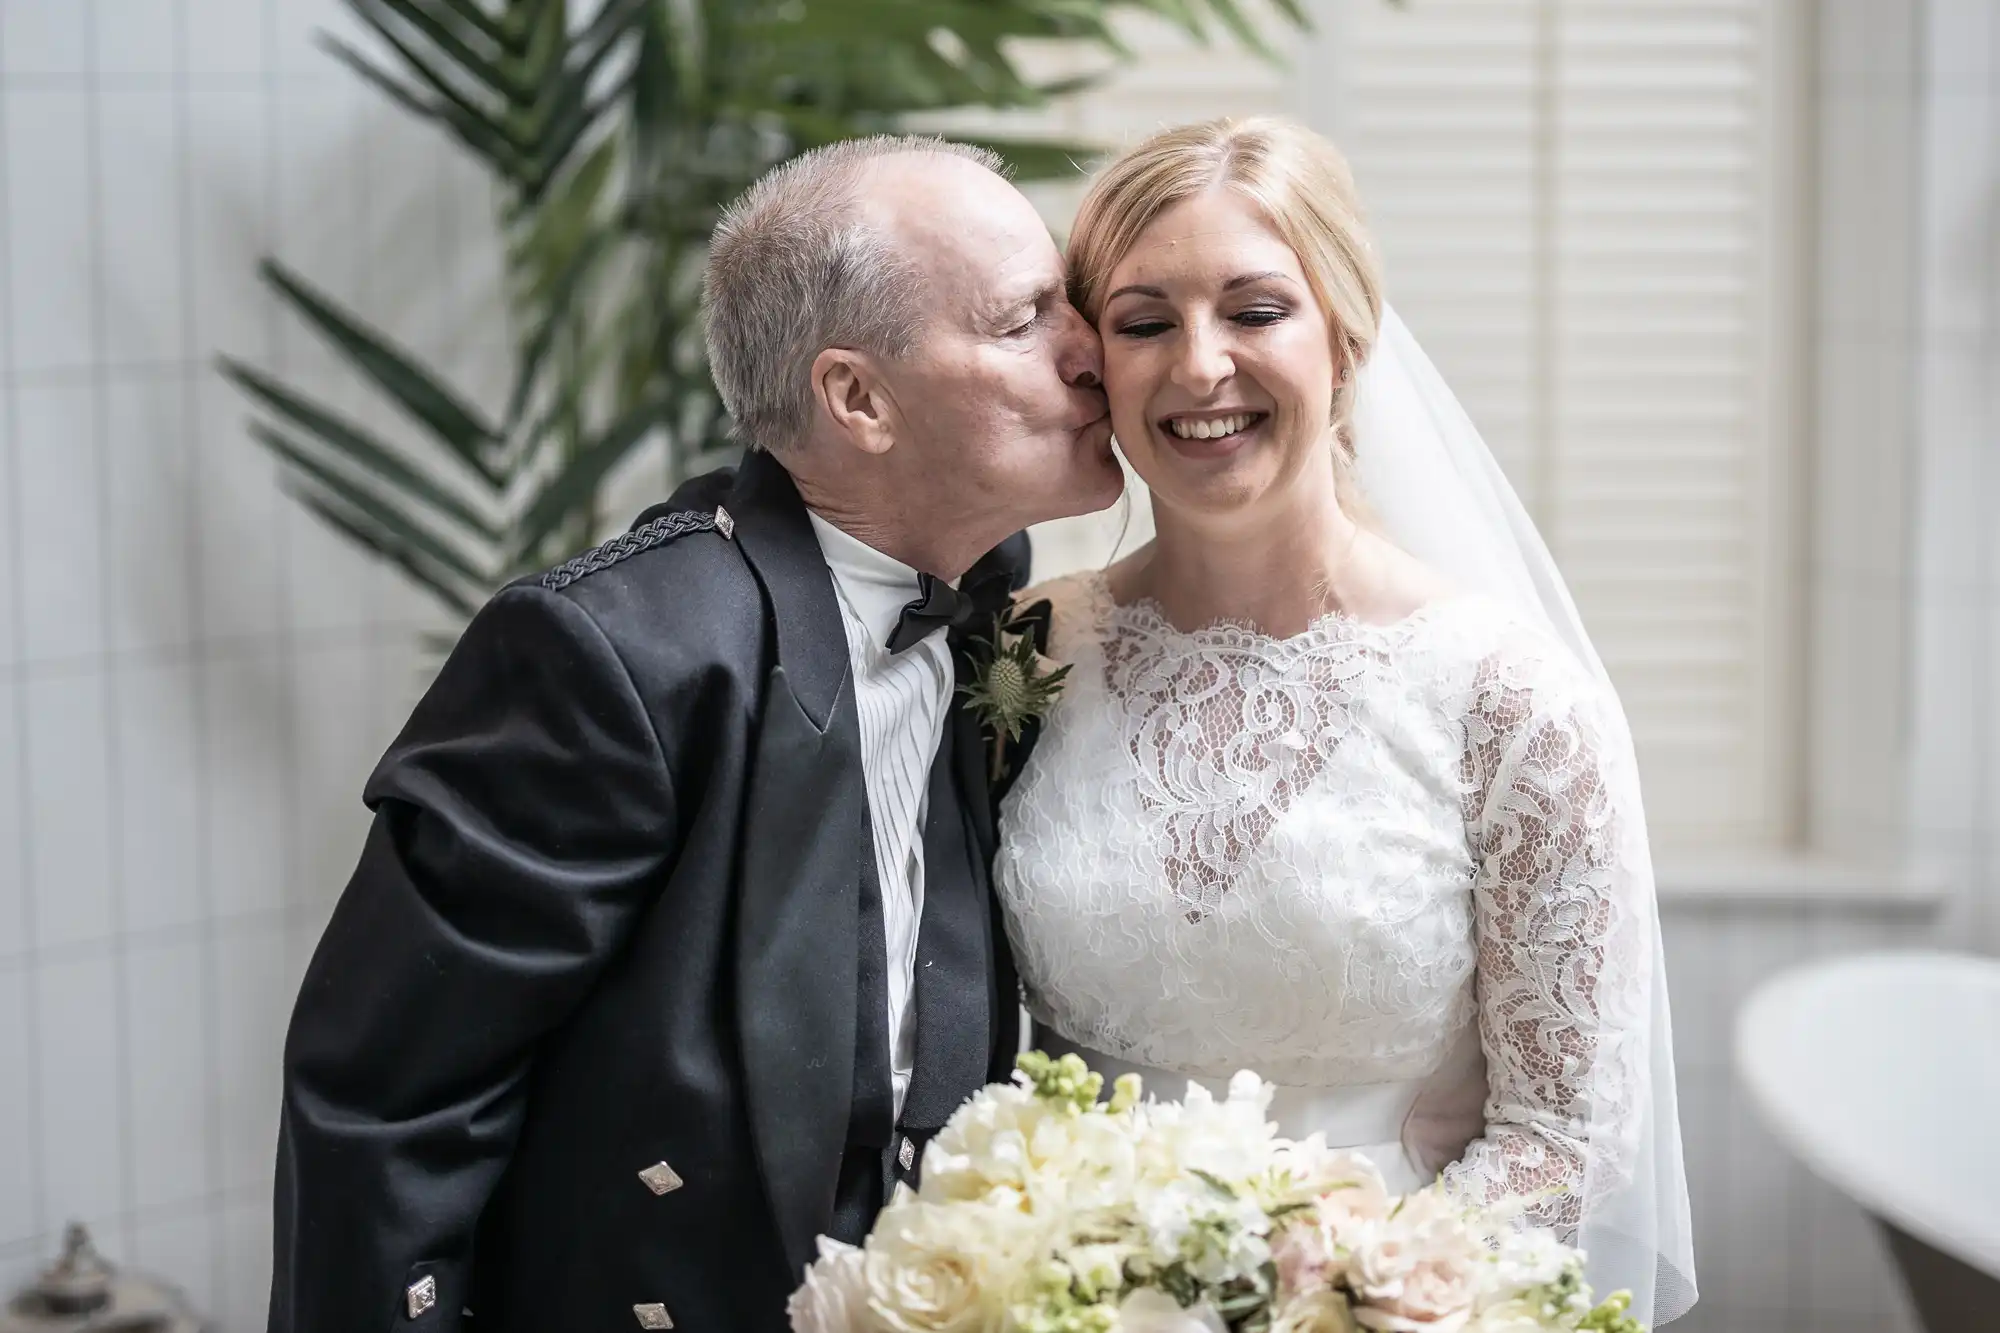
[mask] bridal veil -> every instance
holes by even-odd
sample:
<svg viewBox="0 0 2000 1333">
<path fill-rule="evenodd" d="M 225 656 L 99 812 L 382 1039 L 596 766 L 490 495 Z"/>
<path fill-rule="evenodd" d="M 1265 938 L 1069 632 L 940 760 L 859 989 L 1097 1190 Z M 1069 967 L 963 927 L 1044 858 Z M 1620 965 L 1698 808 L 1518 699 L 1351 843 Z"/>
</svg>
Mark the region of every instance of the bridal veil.
<svg viewBox="0 0 2000 1333">
<path fill-rule="evenodd" d="M 1377 343 L 1359 378 L 1353 428 L 1358 485 L 1384 536 L 1464 589 L 1500 599 L 1545 625 L 1602 683 L 1616 727 L 1606 765 L 1618 807 L 1637 812 L 1641 802 L 1630 732 L 1609 679 L 1547 547 L 1484 440 L 1404 322 L 1385 305 Z M 1626 996 L 1637 1027 L 1616 1072 L 1593 1073 L 1583 1208 L 1576 1243 L 1585 1251 L 1588 1277 L 1600 1296 L 1621 1288 L 1633 1291 L 1633 1315 L 1653 1326 L 1683 1314 L 1696 1300 L 1690 1216 L 1681 1147 L 1666 979 L 1651 864 L 1641 819 L 1636 819 L 1616 873 L 1630 878 L 1621 897 L 1642 907 L 1624 944 L 1643 995 Z M 1641 1089 L 1622 1085 L 1634 1074 L 1646 1081 Z"/>
</svg>

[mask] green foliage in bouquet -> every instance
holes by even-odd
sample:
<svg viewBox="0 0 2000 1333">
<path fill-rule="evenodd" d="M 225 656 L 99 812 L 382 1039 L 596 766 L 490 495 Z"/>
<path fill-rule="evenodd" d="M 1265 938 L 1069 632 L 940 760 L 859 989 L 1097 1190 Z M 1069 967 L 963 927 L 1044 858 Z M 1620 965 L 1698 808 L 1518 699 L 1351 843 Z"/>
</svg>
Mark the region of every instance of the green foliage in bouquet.
<svg viewBox="0 0 2000 1333">
<path fill-rule="evenodd" d="M 1021 72 L 1013 47 L 1020 40 L 1060 41 L 1127 58 L 1111 23 L 1117 10 L 1149 11 L 1206 40 L 1213 28 L 1268 56 L 1272 53 L 1239 0 L 604 0 L 592 7 L 565 0 L 344 0 L 382 50 L 374 55 L 327 36 L 326 49 L 402 109 L 440 129 L 483 166 L 498 186 L 512 361 L 505 401 L 480 404 L 402 344 L 274 257 L 261 264 L 270 289 L 395 409 L 406 430 L 383 434 L 242 360 L 223 357 L 222 369 L 259 409 L 251 433 L 281 461 L 286 489 L 326 524 L 408 577 L 460 616 L 514 576 L 559 562 L 600 538 L 605 481 L 650 441 L 665 443 L 668 481 L 734 455 L 724 415 L 708 376 L 697 316 L 706 237 L 724 206 L 770 166 L 818 145 L 965 108 L 1031 109 L 1090 85 L 1098 76 L 1039 83 Z M 1096 150 L 1088 144 L 986 139 L 1025 181 L 1070 175 Z M 1307 23 L 1301 0 L 1267 0 L 1288 23 Z"/>
<path fill-rule="evenodd" d="M 1055 1058 L 1039 1050 L 1030 1050 L 1017 1056 L 1016 1067 L 1026 1078 L 1035 1096 L 1051 1105 L 1065 1108 L 1079 1114 L 1098 1112 L 1115 1115 L 1122 1114 L 1136 1104 L 1142 1094 L 1143 1086 L 1138 1074 L 1125 1074 L 1113 1083 L 1113 1097 L 1100 1104 L 1104 1075 L 1090 1070 L 1084 1059 L 1072 1052 Z"/>
</svg>

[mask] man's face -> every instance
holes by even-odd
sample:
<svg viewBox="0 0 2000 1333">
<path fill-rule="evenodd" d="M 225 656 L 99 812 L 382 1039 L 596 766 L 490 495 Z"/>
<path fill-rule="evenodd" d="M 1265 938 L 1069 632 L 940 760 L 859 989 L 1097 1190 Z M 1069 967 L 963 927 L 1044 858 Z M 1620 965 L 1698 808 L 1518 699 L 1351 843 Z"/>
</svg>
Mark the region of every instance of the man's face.
<svg viewBox="0 0 2000 1333">
<path fill-rule="evenodd" d="M 907 458 L 898 469 L 907 496 L 942 523 L 973 515 L 1003 534 L 1030 524 L 1103 509 L 1119 497 L 1124 481 L 1112 448 L 1098 336 L 1066 299 L 1063 260 L 1033 206 L 1010 184 L 971 161 L 949 156 L 921 156 L 886 161 L 870 203 L 929 281 L 929 319 L 912 353 L 880 368 L 900 419 L 895 450 Z"/>
</svg>

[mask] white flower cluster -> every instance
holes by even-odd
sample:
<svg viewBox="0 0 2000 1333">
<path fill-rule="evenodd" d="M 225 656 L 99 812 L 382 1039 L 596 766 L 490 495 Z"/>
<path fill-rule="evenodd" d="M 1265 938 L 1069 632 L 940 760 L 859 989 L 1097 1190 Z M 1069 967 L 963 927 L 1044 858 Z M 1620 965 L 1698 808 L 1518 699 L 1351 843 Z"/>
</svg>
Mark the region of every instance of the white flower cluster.
<svg viewBox="0 0 2000 1333">
<path fill-rule="evenodd" d="M 925 1152 L 921 1191 L 899 1190 L 860 1249 L 826 1239 L 789 1307 L 794 1333 L 1449 1333 L 1643 1333 L 1620 1294 L 1595 1305 L 1582 1281 L 1581 1255 L 1501 1209 L 1472 1207 L 1436 1186 L 1397 1198 L 1364 1156 L 1329 1149 L 1318 1135 L 1298 1143 L 1279 1139 L 1267 1116 L 1273 1090 L 1250 1072 L 1238 1074 L 1221 1102 L 1193 1083 L 1180 1103 L 1142 1102 L 1137 1078 L 1121 1079 L 1109 1103 L 1099 1103 L 1102 1081 L 1073 1054 L 1058 1061 L 1030 1052 L 1013 1084 L 988 1087 L 963 1106 Z"/>
</svg>

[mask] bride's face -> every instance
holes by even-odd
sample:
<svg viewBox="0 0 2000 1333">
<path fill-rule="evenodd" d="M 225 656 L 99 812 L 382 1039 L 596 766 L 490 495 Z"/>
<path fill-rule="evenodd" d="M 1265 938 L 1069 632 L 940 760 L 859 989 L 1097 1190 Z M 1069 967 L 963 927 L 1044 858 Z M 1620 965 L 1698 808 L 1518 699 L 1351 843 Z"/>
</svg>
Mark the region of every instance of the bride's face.
<svg viewBox="0 0 2000 1333">
<path fill-rule="evenodd" d="M 1329 430 L 1336 371 L 1329 316 L 1313 295 L 1297 256 L 1254 204 L 1225 188 L 1181 202 L 1156 218 L 1112 271 L 1099 324 L 1105 350 L 1105 382 L 1117 441 L 1159 504 L 1196 514 L 1252 517 L 1280 502 L 1310 468 L 1331 472 Z"/>
</svg>

